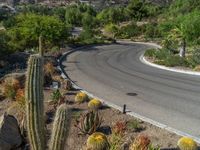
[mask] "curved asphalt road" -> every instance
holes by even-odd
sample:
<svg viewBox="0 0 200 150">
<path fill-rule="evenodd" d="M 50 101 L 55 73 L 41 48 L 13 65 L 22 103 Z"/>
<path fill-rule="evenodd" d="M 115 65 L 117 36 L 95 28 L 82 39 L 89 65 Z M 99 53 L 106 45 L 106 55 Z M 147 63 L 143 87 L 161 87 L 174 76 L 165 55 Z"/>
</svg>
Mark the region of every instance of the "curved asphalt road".
<svg viewBox="0 0 200 150">
<path fill-rule="evenodd" d="M 182 74 L 163 70 L 151 67 L 144 64 L 138 59 L 149 46 L 141 44 L 135 44 L 121 43 L 119 44 L 95 46 L 82 50 L 77 51 L 67 56 L 67 61 L 63 62 L 65 70 L 71 79 L 76 82 L 76 84 L 83 88 L 87 91 L 105 100 L 120 106 L 127 104 L 128 109 L 141 115 L 149 118 L 179 130 L 200 138 L 200 77 L 196 76 Z"/>
</svg>

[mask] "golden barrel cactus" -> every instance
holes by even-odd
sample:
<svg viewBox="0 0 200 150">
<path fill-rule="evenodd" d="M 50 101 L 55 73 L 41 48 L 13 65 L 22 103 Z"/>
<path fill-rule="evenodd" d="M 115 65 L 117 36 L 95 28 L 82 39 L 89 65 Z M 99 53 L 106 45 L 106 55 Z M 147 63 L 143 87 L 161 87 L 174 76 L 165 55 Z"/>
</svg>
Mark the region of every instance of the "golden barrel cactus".
<svg viewBox="0 0 200 150">
<path fill-rule="evenodd" d="M 96 132 L 94 133 L 88 137 L 87 142 L 87 150 L 109 150 L 110 146 L 106 136 L 102 133 L 100 132 Z"/>
<path fill-rule="evenodd" d="M 97 99 L 92 99 L 88 104 L 88 108 L 94 110 L 99 109 L 102 105 L 101 101 Z"/>
<path fill-rule="evenodd" d="M 82 92 L 80 92 L 76 94 L 75 98 L 75 102 L 80 104 L 81 103 L 85 102 L 89 100 L 88 95 Z"/>
<path fill-rule="evenodd" d="M 177 144 L 179 149 L 182 150 L 197 150 L 198 149 L 197 144 L 194 140 L 188 137 L 184 137 L 180 138 Z"/>
</svg>

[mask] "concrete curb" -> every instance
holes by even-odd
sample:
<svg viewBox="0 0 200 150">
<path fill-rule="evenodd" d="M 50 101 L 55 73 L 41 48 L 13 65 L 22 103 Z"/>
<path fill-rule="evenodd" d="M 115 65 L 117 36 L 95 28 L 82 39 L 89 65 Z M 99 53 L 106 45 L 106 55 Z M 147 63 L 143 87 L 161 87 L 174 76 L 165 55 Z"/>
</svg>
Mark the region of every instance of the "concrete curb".
<svg viewBox="0 0 200 150">
<path fill-rule="evenodd" d="M 144 53 L 142 56 L 141 54 L 140 60 L 141 62 L 149 66 L 157 68 L 164 70 L 170 71 L 173 72 L 185 74 L 192 75 L 200 76 L 200 72 L 189 71 L 176 69 L 168 67 L 167 67 L 153 63 L 152 63 L 145 59 L 147 58 L 144 57 Z"/>
<path fill-rule="evenodd" d="M 121 111 L 123 110 L 123 107 L 117 105 L 113 103 L 107 101 L 94 95 L 91 93 L 83 89 L 74 83 L 66 73 L 64 70 L 63 66 L 62 68 L 62 63 L 63 59 L 69 55 L 70 54 L 74 52 L 88 46 L 84 46 L 74 50 L 68 51 L 70 52 L 63 53 L 63 54 L 58 61 L 59 65 L 57 68 L 62 72 L 61 76 L 65 79 L 67 79 L 71 81 L 74 88 L 79 90 L 85 93 L 90 97 L 92 98 L 96 98 L 100 100 L 103 104 L 108 105 L 108 106 L 118 110 Z M 151 124 L 162 129 L 164 129 L 172 133 L 174 133 L 180 136 L 184 136 L 189 137 L 193 139 L 198 143 L 200 144 L 200 138 L 193 136 L 189 134 L 176 129 L 168 126 L 164 124 L 158 122 L 146 117 L 134 112 L 127 110 L 128 112 L 126 114 L 134 117 L 141 120 Z M 135 42 L 141 44 L 146 44 L 142 42 L 141 42 Z M 153 43 L 147 43 L 147 44 L 151 45 Z M 156 44 L 153 44 L 153 46 L 156 46 Z M 128 42 L 126 41 L 125 41 L 126 43 Z M 133 43 L 132 41 L 131 43 Z"/>
<path fill-rule="evenodd" d="M 179 73 L 185 74 L 192 75 L 200 76 L 200 72 L 191 71 L 176 69 L 168 67 L 161 65 L 156 64 L 148 61 L 144 56 L 144 55 L 143 53 L 140 57 L 140 60 L 142 63 L 147 65 L 153 67 L 160 69 L 169 71 Z M 119 42 L 132 43 L 136 43 L 148 45 L 153 46 L 157 48 L 162 48 L 160 45 L 153 43 L 137 42 L 125 41 L 121 41 Z"/>
</svg>

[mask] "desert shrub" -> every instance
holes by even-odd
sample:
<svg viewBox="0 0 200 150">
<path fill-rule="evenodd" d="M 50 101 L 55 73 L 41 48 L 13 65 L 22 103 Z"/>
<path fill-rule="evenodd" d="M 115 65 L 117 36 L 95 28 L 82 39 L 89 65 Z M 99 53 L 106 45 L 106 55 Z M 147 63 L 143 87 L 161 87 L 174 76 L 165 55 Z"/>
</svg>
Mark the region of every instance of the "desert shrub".
<svg viewBox="0 0 200 150">
<path fill-rule="evenodd" d="M 105 134 L 104 136 L 104 134 L 99 132 L 96 132 L 94 133 L 88 137 L 87 142 L 87 150 L 109 150 L 110 148 L 110 146 L 107 138 Z"/>
<path fill-rule="evenodd" d="M 117 121 L 112 128 L 112 132 L 115 134 L 118 134 L 123 135 L 125 132 L 127 128 L 127 126 L 125 125 L 127 125 L 125 121 Z"/>
<path fill-rule="evenodd" d="M 173 55 L 168 57 L 167 57 L 164 59 L 160 61 L 159 60 L 155 62 L 161 65 L 164 65 L 169 67 L 180 66 L 188 67 L 189 65 L 189 64 L 185 58 L 180 57 L 176 55 L 174 57 Z"/>
<path fill-rule="evenodd" d="M 104 29 L 107 34 L 111 35 L 111 37 L 115 38 L 115 37 L 118 33 L 119 29 L 118 25 L 111 23 L 106 25 L 105 25 Z"/>
<path fill-rule="evenodd" d="M 161 36 L 160 33 L 159 29 L 158 28 L 158 24 L 154 22 L 155 23 L 147 24 L 145 26 L 145 31 L 144 35 L 145 33 L 145 38 L 151 38 L 149 39 L 157 38 Z"/>
<path fill-rule="evenodd" d="M 155 57 L 156 49 L 148 49 L 147 51 L 146 49 L 144 56 L 149 57 L 155 58 L 153 57 Z"/>
<path fill-rule="evenodd" d="M 149 146 L 151 142 L 148 136 L 144 135 L 140 134 L 142 135 L 137 136 L 133 142 L 130 146 L 130 148 L 128 149 L 133 150 L 148 150 Z"/>
<path fill-rule="evenodd" d="M 200 65 L 200 48 L 198 48 L 194 50 L 192 56 L 192 60 L 193 66 Z"/>
<path fill-rule="evenodd" d="M 54 66 L 53 63 L 49 62 L 45 64 L 44 67 L 44 73 L 47 74 L 48 74 L 52 76 L 55 72 L 56 71 Z"/>
<path fill-rule="evenodd" d="M 53 81 L 56 81 L 61 83 L 61 81 L 62 83 L 64 79 L 59 75 L 57 74 L 58 75 L 53 75 L 52 77 Z"/>
<path fill-rule="evenodd" d="M 101 101 L 97 99 L 93 99 L 89 101 L 88 106 L 89 109 L 95 110 L 99 109 L 102 105 Z"/>
<path fill-rule="evenodd" d="M 127 129 L 131 130 L 132 131 L 139 131 L 143 129 L 143 127 L 138 120 L 134 119 L 135 120 L 131 120 L 127 122 Z"/>
<path fill-rule="evenodd" d="M 197 65 L 194 69 L 194 71 L 200 71 L 200 65 Z"/>
<path fill-rule="evenodd" d="M 62 81 L 62 87 L 63 89 L 68 91 L 73 89 L 73 86 L 70 80 L 67 79 L 67 80 Z"/>
<path fill-rule="evenodd" d="M 193 139 L 187 137 L 183 137 L 181 138 L 180 138 L 177 144 L 180 150 L 197 150 L 198 149 L 197 144 Z"/>
<path fill-rule="evenodd" d="M 88 95 L 82 92 L 80 92 L 76 94 L 75 98 L 75 102 L 80 104 L 81 103 L 85 102 L 89 100 Z"/>
<path fill-rule="evenodd" d="M 155 146 L 151 144 L 150 144 L 148 148 L 148 150 L 160 150 L 160 147 L 159 146 Z"/>
<path fill-rule="evenodd" d="M 8 109 L 8 113 L 10 114 L 14 114 L 17 118 L 20 126 L 20 128 L 22 132 L 22 135 L 25 128 L 24 124 L 25 120 L 26 108 L 25 93 L 25 90 L 23 89 L 18 89 L 16 93 L 16 95 L 15 100 L 17 100 L 13 102 Z"/>
<path fill-rule="evenodd" d="M 4 95 L 8 98 L 12 100 L 14 100 L 18 89 L 20 88 L 20 82 L 18 80 L 14 79 L 7 81 L 4 82 Z"/>
<path fill-rule="evenodd" d="M 124 140 L 123 139 L 122 135 L 118 134 L 115 134 L 113 132 L 109 138 L 110 148 L 110 150 L 117 150 L 121 149 L 121 145 L 122 145 Z"/>
<path fill-rule="evenodd" d="M 144 55 L 150 57 L 152 57 L 156 59 L 161 60 L 166 59 L 164 58 L 168 57 L 172 55 L 170 51 L 166 49 L 150 49 L 146 51 Z"/>
<path fill-rule="evenodd" d="M 172 55 L 170 51 L 167 49 L 161 49 L 157 50 L 155 54 L 155 58 L 158 59 L 162 60 L 166 58 L 166 57 L 170 57 Z"/>
</svg>

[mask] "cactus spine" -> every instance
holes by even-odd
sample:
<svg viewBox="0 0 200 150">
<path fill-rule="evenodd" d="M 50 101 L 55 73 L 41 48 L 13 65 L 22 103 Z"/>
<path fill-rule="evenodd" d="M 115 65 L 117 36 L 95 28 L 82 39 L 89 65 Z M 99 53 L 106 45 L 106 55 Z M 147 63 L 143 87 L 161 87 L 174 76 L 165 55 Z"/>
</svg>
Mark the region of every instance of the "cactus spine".
<svg viewBox="0 0 200 150">
<path fill-rule="evenodd" d="M 44 124 L 43 97 L 43 59 L 41 56 L 37 55 L 32 55 L 29 60 L 28 65 L 28 67 L 25 93 L 26 103 L 27 107 L 26 105 L 27 127 L 29 140 L 31 147 L 32 150 L 44 150 L 45 148 L 45 137 Z"/>
<path fill-rule="evenodd" d="M 57 110 L 54 121 L 53 125 L 53 129 L 51 138 L 50 143 L 50 150 L 64 150 L 65 142 L 67 138 L 68 134 L 68 130 L 70 125 L 70 121 L 71 111 L 70 109 L 67 109 L 67 105 L 66 104 L 62 104 Z"/>
</svg>

